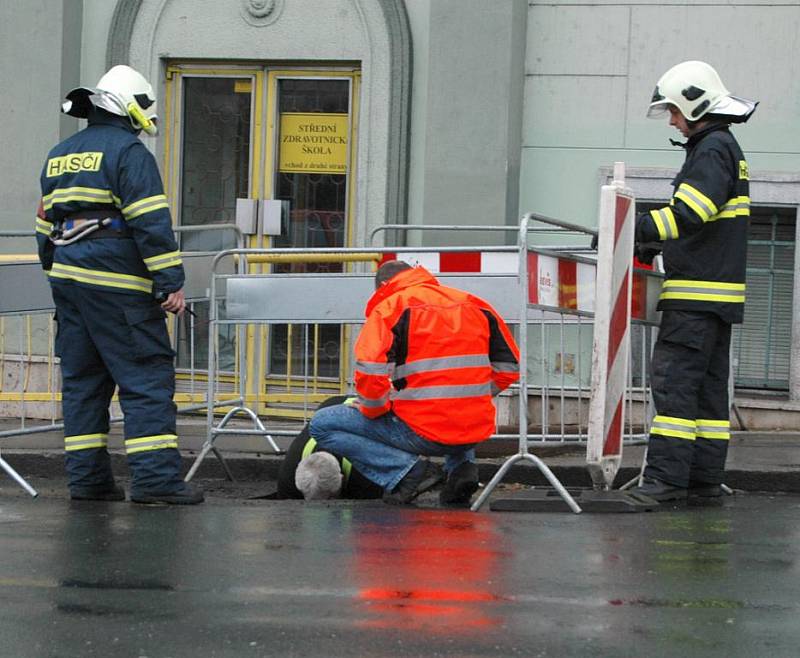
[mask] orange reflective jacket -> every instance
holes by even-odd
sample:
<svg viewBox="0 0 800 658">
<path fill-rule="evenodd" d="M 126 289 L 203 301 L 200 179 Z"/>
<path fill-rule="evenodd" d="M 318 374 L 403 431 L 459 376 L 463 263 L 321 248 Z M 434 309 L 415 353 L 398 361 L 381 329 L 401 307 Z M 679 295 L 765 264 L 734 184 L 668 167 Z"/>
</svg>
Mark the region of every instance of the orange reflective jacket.
<svg viewBox="0 0 800 658">
<path fill-rule="evenodd" d="M 492 397 L 519 379 L 519 351 L 509 329 L 493 308 L 484 300 L 463 291 L 441 285 L 423 266 L 398 273 L 375 292 L 366 306 L 366 322 L 355 345 L 355 381 L 362 413 L 371 418 L 377 417 L 391 410 L 421 436 L 443 444 L 464 444 L 485 440 L 495 432 L 495 410 Z"/>
</svg>

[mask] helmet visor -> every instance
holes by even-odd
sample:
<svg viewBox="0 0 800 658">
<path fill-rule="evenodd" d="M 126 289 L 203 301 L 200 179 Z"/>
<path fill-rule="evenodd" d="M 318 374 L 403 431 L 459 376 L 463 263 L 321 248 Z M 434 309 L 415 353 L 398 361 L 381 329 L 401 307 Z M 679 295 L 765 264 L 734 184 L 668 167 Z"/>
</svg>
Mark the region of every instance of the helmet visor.
<svg viewBox="0 0 800 658">
<path fill-rule="evenodd" d="M 662 100 L 650 104 L 648 108 L 647 114 L 647 118 L 654 119 L 664 117 L 668 112 L 669 107 L 672 103 L 666 100 Z"/>
</svg>

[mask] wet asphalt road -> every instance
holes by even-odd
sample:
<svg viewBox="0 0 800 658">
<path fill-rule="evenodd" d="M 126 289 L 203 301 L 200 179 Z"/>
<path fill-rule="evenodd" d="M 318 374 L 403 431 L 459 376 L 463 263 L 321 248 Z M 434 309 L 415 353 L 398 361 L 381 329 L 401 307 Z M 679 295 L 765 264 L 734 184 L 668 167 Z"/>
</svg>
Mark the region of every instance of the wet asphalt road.
<svg viewBox="0 0 800 658">
<path fill-rule="evenodd" d="M 800 497 L 746 495 L 727 500 L 723 508 L 691 508 L 642 514 L 526 514 L 390 508 L 379 502 L 318 504 L 214 499 L 195 508 L 140 507 L 124 503 L 71 503 L 61 498 L 30 499 L 0 495 L 0 655 L 4 657 L 145 656 L 151 658 L 194 656 L 465 656 L 800 656 Z"/>
</svg>

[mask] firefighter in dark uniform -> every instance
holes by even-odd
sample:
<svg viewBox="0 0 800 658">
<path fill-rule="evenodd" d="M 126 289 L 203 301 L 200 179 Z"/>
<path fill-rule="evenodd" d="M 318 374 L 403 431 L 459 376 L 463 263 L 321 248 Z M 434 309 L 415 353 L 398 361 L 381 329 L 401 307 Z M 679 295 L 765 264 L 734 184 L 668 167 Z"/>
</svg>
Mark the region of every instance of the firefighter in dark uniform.
<svg viewBox="0 0 800 658">
<path fill-rule="evenodd" d="M 51 149 L 41 175 L 42 203 L 35 219 L 39 256 L 50 282 L 56 307 L 57 331 L 55 350 L 61 361 L 66 462 L 71 498 L 87 500 L 125 500 L 124 490 L 115 484 L 108 453 L 109 405 L 116 386 L 125 421 L 125 445 L 131 476 L 130 500 L 142 503 L 195 504 L 203 501 L 202 491 L 181 481 L 176 426 L 174 358 L 165 323 L 166 311 L 180 314 L 185 309 L 183 266 L 171 226 L 171 218 L 155 158 L 138 138 L 139 132 L 155 135 L 155 97 L 151 86 L 139 73 L 126 66 L 114 66 L 99 81 L 96 88 L 78 88 L 69 93 L 62 109 L 69 115 L 88 119 L 88 126 Z"/>
<path fill-rule="evenodd" d="M 658 500 L 677 500 L 688 496 L 719 497 L 730 435 L 728 387 L 731 325 L 742 322 L 745 298 L 746 256 L 750 198 L 747 163 L 729 125 L 746 122 L 758 103 L 730 95 L 714 69 L 704 62 L 686 61 L 671 68 L 658 81 L 647 116 L 669 113 L 670 123 L 688 139 L 684 145 L 687 160 L 673 182 L 674 193 L 668 205 L 637 216 L 636 227 L 637 255 L 647 263 L 662 250 L 665 278 L 658 308 L 663 312 L 659 334 L 652 358 L 651 383 L 656 413 L 651 425 L 644 479 L 638 491 Z"/>
</svg>

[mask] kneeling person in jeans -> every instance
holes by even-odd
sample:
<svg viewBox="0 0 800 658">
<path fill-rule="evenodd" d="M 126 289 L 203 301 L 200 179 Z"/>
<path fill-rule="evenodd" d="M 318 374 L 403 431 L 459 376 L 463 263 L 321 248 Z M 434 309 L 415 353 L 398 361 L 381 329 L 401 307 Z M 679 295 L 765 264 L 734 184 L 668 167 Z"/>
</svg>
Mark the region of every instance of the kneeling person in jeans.
<svg viewBox="0 0 800 658">
<path fill-rule="evenodd" d="M 355 469 L 384 489 L 384 502 L 403 505 L 447 478 L 439 500 L 444 504 L 467 505 L 478 486 L 478 471 L 474 459 L 474 446 L 494 434 L 496 413 L 492 397 L 519 379 L 519 350 L 505 322 L 487 302 L 466 292 L 441 285 L 424 267 L 413 268 L 402 260 L 384 263 L 376 272 L 376 290 L 366 306 L 366 322 L 355 345 L 355 382 L 359 401 L 354 405 L 339 405 L 317 411 L 309 426 L 319 448 L 349 459 Z M 444 456 L 444 473 L 430 461 L 419 456 Z"/>
</svg>

